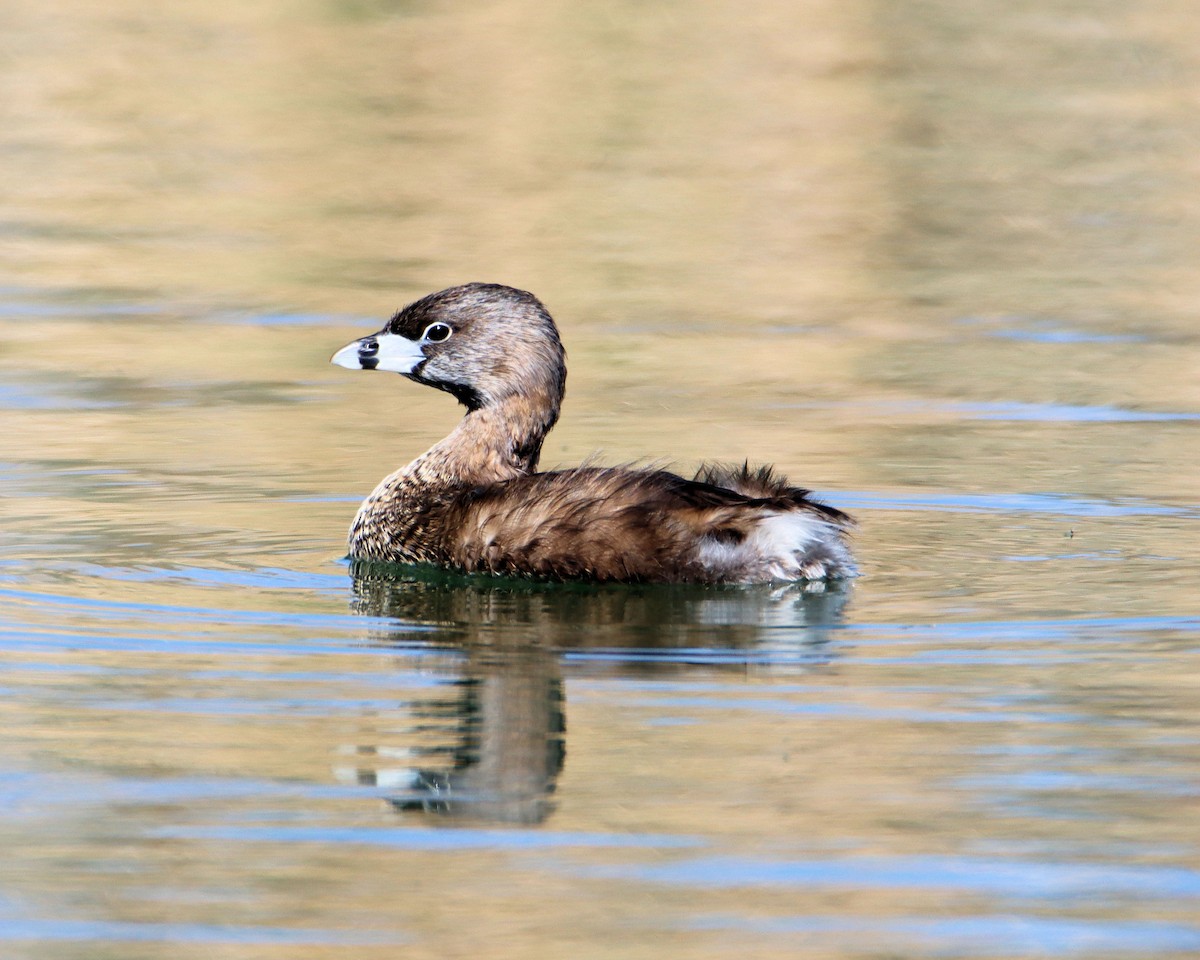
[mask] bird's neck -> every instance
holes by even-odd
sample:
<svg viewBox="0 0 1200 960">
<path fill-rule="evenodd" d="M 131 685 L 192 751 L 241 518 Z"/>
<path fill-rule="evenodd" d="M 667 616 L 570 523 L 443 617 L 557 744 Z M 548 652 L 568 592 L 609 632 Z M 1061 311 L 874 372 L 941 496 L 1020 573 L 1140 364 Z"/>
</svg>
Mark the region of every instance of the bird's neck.
<svg viewBox="0 0 1200 960">
<path fill-rule="evenodd" d="M 500 482 L 536 472 L 544 439 L 558 418 L 560 397 L 539 391 L 513 395 L 470 411 L 452 432 L 402 471 L 407 479 L 440 485 L 465 483 L 473 485 Z"/>
</svg>

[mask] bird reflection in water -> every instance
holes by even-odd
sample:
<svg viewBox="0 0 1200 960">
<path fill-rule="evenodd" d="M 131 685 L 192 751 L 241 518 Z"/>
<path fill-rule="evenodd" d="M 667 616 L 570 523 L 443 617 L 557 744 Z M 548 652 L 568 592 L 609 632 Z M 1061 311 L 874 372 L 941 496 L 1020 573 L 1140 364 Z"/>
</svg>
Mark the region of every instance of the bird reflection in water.
<svg viewBox="0 0 1200 960">
<path fill-rule="evenodd" d="M 544 821 L 553 810 L 552 798 L 565 760 L 565 700 L 560 658 L 565 651 L 589 651 L 626 674 L 671 671 L 698 659 L 717 664 L 812 669 L 829 660 L 830 628 L 841 619 L 849 588 L 823 584 L 741 587 L 559 584 L 450 573 L 441 569 L 356 562 L 352 567 L 355 612 L 378 619 L 367 631 L 371 642 L 423 653 L 436 659 L 436 675 L 453 677 L 437 684 L 436 693 L 403 704 L 413 722 L 403 732 L 404 746 L 394 747 L 397 729 L 379 730 L 379 742 L 353 748 L 356 764 L 343 777 L 393 790 L 390 801 L 396 809 L 494 823 L 532 824 Z"/>
</svg>

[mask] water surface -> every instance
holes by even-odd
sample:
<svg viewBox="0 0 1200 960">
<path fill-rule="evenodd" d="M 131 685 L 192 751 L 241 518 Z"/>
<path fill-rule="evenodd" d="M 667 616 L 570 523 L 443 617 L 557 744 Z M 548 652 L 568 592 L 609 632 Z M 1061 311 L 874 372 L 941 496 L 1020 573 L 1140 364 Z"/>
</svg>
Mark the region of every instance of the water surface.
<svg viewBox="0 0 1200 960">
<path fill-rule="evenodd" d="M 596 7 L 339 2 L 227 4 L 166 11 L 138 0 L 0 12 L 0 313 L 0 954 L 16 958 L 727 957 L 1179 957 L 1200 954 L 1199 536 L 1200 344 L 1197 333 L 1196 19 L 1175 4 L 795 4 Z M 326 364 L 329 354 L 417 295 L 473 278 L 534 289 L 558 318 L 570 354 L 568 401 L 545 462 L 669 460 L 685 471 L 704 458 L 767 460 L 857 517 L 862 577 L 846 588 L 588 587 L 348 567 L 343 535 L 358 501 L 383 474 L 441 437 L 459 416 L 449 398 L 390 377 L 355 376 Z"/>
</svg>

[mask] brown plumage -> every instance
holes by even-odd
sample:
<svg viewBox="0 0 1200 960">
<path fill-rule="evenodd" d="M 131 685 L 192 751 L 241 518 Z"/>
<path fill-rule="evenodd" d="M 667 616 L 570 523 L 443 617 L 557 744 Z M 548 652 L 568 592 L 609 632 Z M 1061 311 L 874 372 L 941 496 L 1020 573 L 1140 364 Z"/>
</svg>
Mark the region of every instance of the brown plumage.
<svg viewBox="0 0 1200 960">
<path fill-rule="evenodd" d="M 543 439 L 556 422 L 565 386 L 565 353 L 551 316 L 532 294 L 496 284 L 467 284 L 427 296 L 398 312 L 380 333 L 350 343 L 332 361 L 347 368 L 388 370 L 451 393 L 467 407 L 467 414 L 451 434 L 407 466 L 385 478 L 361 506 L 349 533 L 350 554 L 358 559 L 430 563 L 467 571 L 595 581 L 752 582 L 853 576 L 855 568 L 846 543 L 847 515 L 813 500 L 768 468 L 704 465 L 692 481 L 663 470 L 590 466 L 540 473 L 537 469 Z"/>
</svg>

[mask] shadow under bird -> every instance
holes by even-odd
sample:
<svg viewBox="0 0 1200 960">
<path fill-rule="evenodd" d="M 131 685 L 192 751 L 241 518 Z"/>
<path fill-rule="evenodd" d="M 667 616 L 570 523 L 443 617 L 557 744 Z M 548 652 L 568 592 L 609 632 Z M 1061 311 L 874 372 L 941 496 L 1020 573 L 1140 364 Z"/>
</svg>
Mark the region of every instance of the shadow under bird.
<svg viewBox="0 0 1200 960">
<path fill-rule="evenodd" d="M 401 309 L 381 331 L 346 345 L 331 360 L 347 369 L 389 371 L 452 394 L 468 411 L 455 430 L 415 460 L 385 478 L 361 505 L 349 531 L 349 553 L 355 559 L 403 563 L 428 563 L 463 571 L 566 580 L 727 583 L 837 579 L 856 574 L 846 540 L 851 518 L 815 500 L 767 467 L 703 465 L 692 480 L 660 469 L 591 466 L 538 472 L 542 442 L 557 420 L 565 388 L 565 353 L 555 323 L 542 303 L 528 292 L 497 284 L 472 283 L 433 293 Z"/>
</svg>

